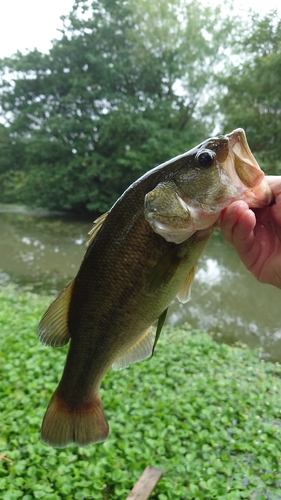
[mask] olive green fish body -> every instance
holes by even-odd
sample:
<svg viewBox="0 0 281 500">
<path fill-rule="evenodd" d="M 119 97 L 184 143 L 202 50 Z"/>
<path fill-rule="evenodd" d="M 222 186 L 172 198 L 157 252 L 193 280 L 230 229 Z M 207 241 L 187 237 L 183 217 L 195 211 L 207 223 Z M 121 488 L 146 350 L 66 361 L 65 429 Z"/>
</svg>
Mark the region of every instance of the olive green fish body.
<svg viewBox="0 0 281 500">
<path fill-rule="evenodd" d="M 82 398 L 89 403 L 98 391 L 102 379 L 115 360 L 136 343 L 138 339 L 161 315 L 176 295 L 190 269 L 196 264 L 197 260 L 211 235 L 212 230 L 205 231 L 200 237 L 194 235 L 188 240 L 179 245 L 165 241 L 162 237 L 153 232 L 141 213 L 134 223 L 134 232 L 124 224 L 124 234 L 120 234 L 114 217 L 108 217 L 85 257 L 73 285 L 68 321 L 71 340 L 66 366 L 59 388 L 59 393 L 65 400 L 77 402 L 77 394 L 79 394 L 78 407 Z M 161 283 L 158 289 L 152 293 L 148 290 L 153 270 L 170 252 L 172 254 L 167 283 Z M 107 242 L 119 240 L 114 249 Z M 72 380 L 71 389 L 68 380 Z M 88 334 L 95 331 L 94 335 Z"/>
<path fill-rule="evenodd" d="M 250 196 L 244 182 L 250 184 L 251 191 L 263 181 L 263 175 L 249 154 L 242 133 L 236 131 L 228 136 L 207 140 L 189 152 L 150 171 L 129 187 L 106 215 L 96 221 L 88 249 L 76 277 L 49 308 L 43 317 L 39 326 L 39 336 L 43 343 L 55 346 L 65 345 L 70 338 L 70 345 L 62 378 L 50 402 L 43 421 L 41 433 L 42 440 L 52 446 L 63 447 L 72 442 L 82 446 L 107 439 L 108 427 L 99 394 L 100 384 L 109 368 L 121 369 L 133 362 L 150 356 L 153 351 L 153 341 L 151 325 L 160 318 L 160 324 L 171 301 L 177 296 L 183 302 L 188 300 L 196 263 L 211 235 L 221 210 L 234 199 Z M 255 202 L 265 206 L 272 197 L 265 186 L 258 195 Z M 235 159 L 231 142 L 235 144 L 240 140 L 246 152 L 242 158 Z M 253 173 L 249 174 L 246 160 L 250 157 Z"/>
</svg>

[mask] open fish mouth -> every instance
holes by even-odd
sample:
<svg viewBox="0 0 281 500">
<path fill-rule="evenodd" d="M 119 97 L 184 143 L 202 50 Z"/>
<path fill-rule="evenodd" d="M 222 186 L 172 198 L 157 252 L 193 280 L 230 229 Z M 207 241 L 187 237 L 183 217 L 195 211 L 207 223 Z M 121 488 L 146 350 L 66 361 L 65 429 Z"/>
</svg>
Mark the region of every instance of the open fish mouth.
<svg viewBox="0 0 281 500">
<path fill-rule="evenodd" d="M 191 154 L 187 151 L 186 156 L 192 159 L 185 163 L 183 167 L 176 172 L 169 181 L 161 182 L 145 196 L 144 215 L 154 231 L 170 242 L 181 243 L 198 231 L 204 231 L 214 226 L 217 222 L 223 209 L 234 201 L 243 200 L 252 208 L 262 208 L 272 203 L 273 195 L 263 173 L 249 148 L 244 130 L 239 128 L 226 135 L 208 139 L 192 150 Z M 178 163 L 178 157 L 169 164 Z"/>
<path fill-rule="evenodd" d="M 271 204 L 273 200 L 273 194 L 258 163 L 252 153 L 249 147 L 244 130 L 239 128 L 226 135 L 229 142 L 229 154 L 222 166 L 231 178 L 234 185 L 241 188 L 241 195 L 239 198 L 248 203 L 251 208 L 262 208 Z"/>
</svg>

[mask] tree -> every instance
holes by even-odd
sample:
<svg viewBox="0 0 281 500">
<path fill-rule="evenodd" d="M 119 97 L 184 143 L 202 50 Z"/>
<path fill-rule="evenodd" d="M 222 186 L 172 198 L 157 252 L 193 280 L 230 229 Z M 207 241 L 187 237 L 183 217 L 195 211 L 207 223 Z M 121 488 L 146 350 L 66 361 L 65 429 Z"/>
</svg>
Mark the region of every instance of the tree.
<svg viewBox="0 0 281 500">
<path fill-rule="evenodd" d="M 212 78 L 213 65 L 218 63 L 218 49 L 221 43 L 220 33 L 226 33 L 218 8 L 205 8 L 195 0 L 188 3 L 182 0 L 129 1 L 115 0 L 76 0 L 69 16 L 63 17 L 64 25 L 61 40 L 55 40 L 48 55 L 35 50 L 24 55 L 19 52 L 10 58 L 0 61 L 0 67 L 4 79 L 0 100 L 10 138 L 21 153 L 20 164 L 11 161 L 9 165 L 10 177 L 20 170 L 21 182 L 15 183 L 14 200 L 50 208 L 101 211 L 105 211 L 132 181 L 157 164 L 185 151 L 206 137 L 213 128 L 213 123 L 200 115 L 200 109 L 206 89 Z"/>
<path fill-rule="evenodd" d="M 281 174 L 281 94 L 280 90 L 281 74 L 281 21 L 276 12 L 272 11 L 261 19 L 257 14 L 253 15 L 250 31 L 245 38 L 240 48 L 244 54 L 242 61 L 232 67 L 230 72 L 218 80 L 223 88 L 223 96 L 219 101 L 219 105 L 224 114 L 223 126 L 229 130 L 238 126 L 243 127 L 246 131 L 251 148 L 268 174 Z"/>
</svg>

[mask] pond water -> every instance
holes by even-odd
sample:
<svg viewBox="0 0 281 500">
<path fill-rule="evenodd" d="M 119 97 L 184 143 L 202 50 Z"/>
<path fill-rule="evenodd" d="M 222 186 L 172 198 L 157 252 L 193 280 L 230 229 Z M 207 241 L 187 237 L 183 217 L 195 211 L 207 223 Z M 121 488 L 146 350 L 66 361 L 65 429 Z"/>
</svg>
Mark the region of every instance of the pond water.
<svg viewBox="0 0 281 500">
<path fill-rule="evenodd" d="M 192 327 L 209 331 L 217 341 L 232 343 L 238 340 L 245 342 L 251 347 L 261 346 L 263 358 L 281 362 L 281 329 L 279 307 L 281 296 L 281 291 L 268 285 L 260 285 L 244 268 L 238 259 L 234 250 L 224 242 L 219 232 L 216 232 L 200 259 L 190 302 L 184 305 L 175 300 L 169 309 L 168 322 L 177 326 L 187 321 Z M 25 285 L 34 292 L 56 294 L 75 276 L 83 256 L 88 237 L 87 233 L 91 227 L 91 221 L 83 221 L 61 214 L 50 214 L 41 210 L 34 211 L 14 206 L 0 206 L 0 225 L 1 229 L 0 248 L 0 282 L 11 280 L 21 285 Z"/>
</svg>

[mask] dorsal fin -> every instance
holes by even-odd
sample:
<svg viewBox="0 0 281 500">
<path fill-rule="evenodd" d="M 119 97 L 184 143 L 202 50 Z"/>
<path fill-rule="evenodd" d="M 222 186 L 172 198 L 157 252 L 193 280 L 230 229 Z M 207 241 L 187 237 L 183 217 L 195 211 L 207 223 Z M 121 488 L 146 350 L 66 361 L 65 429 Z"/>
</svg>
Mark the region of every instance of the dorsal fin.
<svg viewBox="0 0 281 500">
<path fill-rule="evenodd" d="M 191 296 L 191 290 L 195 275 L 197 267 L 197 264 L 195 264 L 190 271 L 186 277 L 177 295 L 177 299 L 182 303 L 185 303 L 189 301 Z"/>
<path fill-rule="evenodd" d="M 70 338 L 70 333 L 68 327 L 68 317 L 69 305 L 71 297 L 74 280 L 68 284 L 68 285 L 54 301 L 49 307 L 40 321 L 38 329 L 38 334 L 40 341 L 44 344 L 55 347 L 60 347 L 66 344 Z"/>
<path fill-rule="evenodd" d="M 127 367 L 131 364 L 141 360 L 148 358 L 152 354 L 153 340 L 152 331 L 153 333 L 153 328 L 151 327 L 145 331 L 141 338 L 129 349 L 124 353 L 116 359 L 112 365 L 113 370 L 120 370 Z"/>
<path fill-rule="evenodd" d="M 89 232 L 90 237 L 86 244 L 88 248 L 89 244 L 90 245 L 97 235 L 107 217 L 109 213 L 110 212 L 106 212 L 95 220 L 92 228 Z"/>
</svg>

